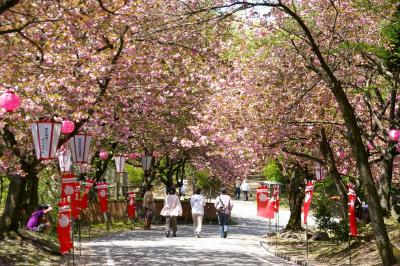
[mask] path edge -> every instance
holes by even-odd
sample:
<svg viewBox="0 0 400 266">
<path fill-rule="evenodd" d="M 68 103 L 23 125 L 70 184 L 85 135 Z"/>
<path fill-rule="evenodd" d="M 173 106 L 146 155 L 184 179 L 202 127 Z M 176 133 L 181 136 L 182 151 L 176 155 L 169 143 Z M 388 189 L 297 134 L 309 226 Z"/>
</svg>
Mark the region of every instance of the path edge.
<svg viewBox="0 0 400 266">
<path fill-rule="evenodd" d="M 274 249 L 270 248 L 266 242 L 260 240 L 260 244 L 262 248 L 266 250 L 269 254 L 270 253 L 275 256 L 283 259 L 287 261 L 293 262 L 299 265 L 305 266 L 309 266 L 313 265 L 309 263 L 309 262 L 292 257 L 276 251 Z"/>
</svg>

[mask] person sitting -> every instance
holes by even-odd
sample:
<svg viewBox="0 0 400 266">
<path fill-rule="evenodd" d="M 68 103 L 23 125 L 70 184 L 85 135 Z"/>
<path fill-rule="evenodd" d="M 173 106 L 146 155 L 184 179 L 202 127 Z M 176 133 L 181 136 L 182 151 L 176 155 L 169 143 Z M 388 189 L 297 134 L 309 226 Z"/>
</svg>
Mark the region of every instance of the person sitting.
<svg viewBox="0 0 400 266">
<path fill-rule="evenodd" d="M 44 215 L 52 210 L 52 207 L 49 205 L 41 205 L 43 206 L 39 206 L 38 210 L 32 213 L 31 217 L 30 217 L 26 226 L 26 229 L 31 231 L 38 232 L 42 232 L 42 231 L 50 226 L 50 223 L 46 223 L 44 219 Z"/>
</svg>

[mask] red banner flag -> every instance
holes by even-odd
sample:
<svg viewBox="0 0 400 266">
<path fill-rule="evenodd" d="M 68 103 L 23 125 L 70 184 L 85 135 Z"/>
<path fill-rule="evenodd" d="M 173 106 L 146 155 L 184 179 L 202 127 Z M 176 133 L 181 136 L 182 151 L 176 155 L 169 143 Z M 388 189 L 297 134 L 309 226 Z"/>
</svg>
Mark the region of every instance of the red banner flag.
<svg viewBox="0 0 400 266">
<path fill-rule="evenodd" d="M 87 179 L 84 184 L 84 190 L 81 202 L 81 209 L 83 210 L 87 209 L 88 205 L 88 197 L 90 189 L 92 188 L 95 181 L 94 179 Z"/>
<path fill-rule="evenodd" d="M 128 216 L 130 219 L 134 219 L 135 215 L 135 192 L 128 192 L 128 206 L 127 208 Z"/>
<path fill-rule="evenodd" d="M 108 210 L 108 192 L 107 183 L 105 182 L 98 182 L 96 186 L 98 194 L 99 201 L 100 207 L 100 212 L 103 213 L 107 212 Z"/>
<path fill-rule="evenodd" d="M 266 218 L 273 219 L 275 216 L 275 208 L 276 200 L 275 196 L 277 195 L 273 195 L 268 201 L 266 209 Z"/>
<path fill-rule="evenodd" d="M 79 218 L 81 205 L 80 198 L 80 182 L 78 178 L 74 175 L 69 173 L 67 174 L 62 175 L 61 180 L 62 185 L 61 198 L 70 198 L 70 202 L 72 214 L 73 219 L 74 218 Z"/>
<path fill-rule="evenodd" d="M 303 208 L 304 208 L 304 224 L 307 224 L 307 218 L 309 211 L 310 205 L 312 200 L 312 196 L 314 187 L 314 182 L 316 181 L 310 180 L 308 181 L 306 181 L 305 196 Z"/>
<path fill-rule="evenodd" d="M 269 197 L 269 187 L 263 185 L 259 187 L 258 187 L 256 192 L 257 192 L 256 196 L 257 198 L 257 216 L 267 218 L 266 214 L 267 210 L 267 206 Z"/>
<path fill-rule="evenodd" d="M 279 198 L 280 190 L 280 186 L 278 185 L 274 185 L 274 196 L 276 200 L 275 199 L 274 210 L 275 212 L 279 212 L 280 199 Z"/>
<path fill-rule="evenodd" d="M 348 191 L 349 219 L 350 235 L 353 236 L 357 236 L 357 224 L 355 211 L 356 209 L 356 201 L 357 199 L 356 194 L 354 188 L 355 187 L 354 184 L 350 183 L 348 185 Z"/>
<path fill-rule="evenodd" d="M 73 242 L 71 240 L 71 223 L 70 225 L 71 220 L 70 218 L 71 216 L 71 212 L 69 204 L 65 198 L 62 198 L 58 205 L 59 209 L 58 212 L 57 233 L 60 246 L 60 252 L 63 254 L 67 253 L 73 246 Z"/>
</svg>

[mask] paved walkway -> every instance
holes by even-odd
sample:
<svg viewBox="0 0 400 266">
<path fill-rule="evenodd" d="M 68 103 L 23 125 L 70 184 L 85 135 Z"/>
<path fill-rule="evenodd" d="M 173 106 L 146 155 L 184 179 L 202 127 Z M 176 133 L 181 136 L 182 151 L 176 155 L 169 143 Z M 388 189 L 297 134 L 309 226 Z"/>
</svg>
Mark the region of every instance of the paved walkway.
<svg viewBox="0 0 400 266">
<path fill-rule="evenodd" d="M 293 265 L 266 252 L 260 245 L 261 237 L 266 234 L 268 227 L 266 220 L 260 219 L 255 216 L 255 202 L 234 201 L 233 216 L 239 225 L 231 226 L 227 239 L 220 238 L 218 232 L 220 226 L 205 224 L 200 238 L 193 238 L 193 229 L 191 225 L 178 225 L 177 237 L 171 238 L 165 238 L 165 231 L 163 227 L 156 227 L 149 231 L 139 230 L 126 232 L 108 236 L 88 242 L 83 244 L 92 252 L 87 259 L 87 265 L 198 265 Z"/>
</svg>

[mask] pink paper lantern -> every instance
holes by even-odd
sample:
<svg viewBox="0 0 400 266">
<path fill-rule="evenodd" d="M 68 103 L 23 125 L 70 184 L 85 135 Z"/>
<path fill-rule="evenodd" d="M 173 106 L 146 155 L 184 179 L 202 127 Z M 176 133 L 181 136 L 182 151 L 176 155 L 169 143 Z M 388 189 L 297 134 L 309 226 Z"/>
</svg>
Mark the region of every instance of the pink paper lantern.
<svg viewBox="0 0 400 266">
<path fill-rule="evenodd" d="M 341 149 L 337 151 L 337 155 L 340 159 L 344 159 L 346 154 L 345 153 L 342 149 Z"/>
<path fill-rule="evenodd" d="M 138 158 L 138 154 L 136 153 L 129 153 L 128 156 L 131 160 L 136 160 Z"/>
<path fill-rule="evenodd" d="M 390 130 L 388 135 L 390 140 L 393 141 L 398 141 L 400 136 L 399 130 L 395 129 L 392 129 Z"/>
<path fill-rule="evenodd" d="M 99 155 L 100 159 L 102 160 L 106 160 L 108 158 L 109 154 L 107 151 L 104 150 L 100 152 Z"/>
<path fill-rule="evenodd" d="M 12 91 L 7 91 L 0 96 L 0 107 L 4 108 L 7 112 L 12 112 L 18 109 L 20 105 L 20 100 L 19 96 Z"/>
<path fill-rule="evenodd" d="M 63 121 L 62 122 L 62 126 L 61 133 L 64 134 L 69 134 L 73 132 L 75 128 L 74 122 L 67 120 Z"/>
</svg>

